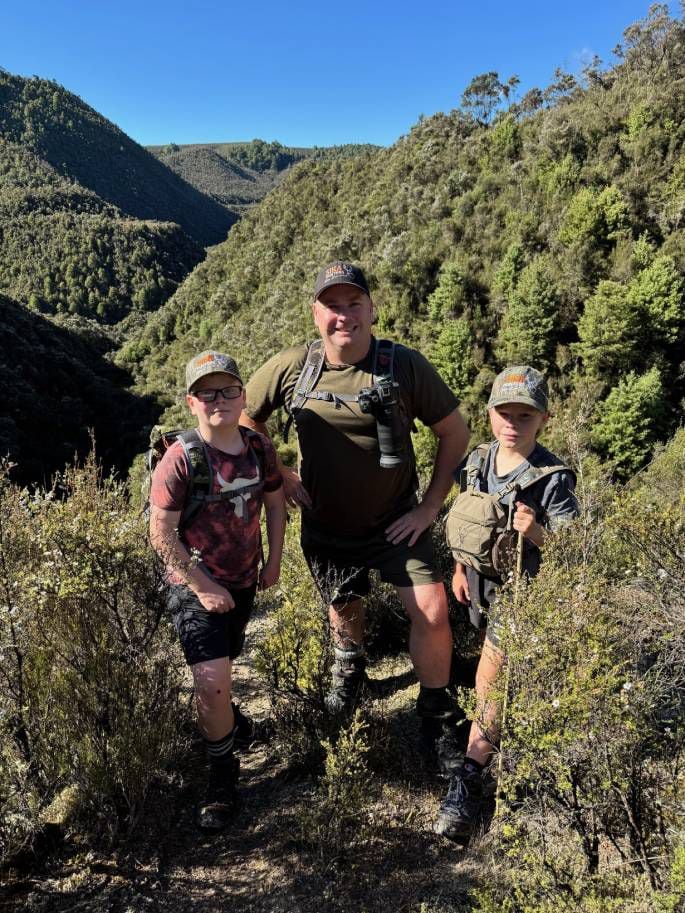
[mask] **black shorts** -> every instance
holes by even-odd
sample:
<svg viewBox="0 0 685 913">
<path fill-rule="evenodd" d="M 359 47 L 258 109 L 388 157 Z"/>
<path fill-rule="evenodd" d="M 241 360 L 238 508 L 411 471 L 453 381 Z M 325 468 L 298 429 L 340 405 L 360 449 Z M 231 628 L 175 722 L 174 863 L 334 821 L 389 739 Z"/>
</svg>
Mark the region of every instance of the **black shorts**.
<svg viewBox="0 0 685 913">
<path fill-rule="evenodd" d="M 229 589 L 230 593 L 235 602 L 235 608 L 225 613 L 208 612 L 201 604 L 197 596 L 185 585 L 171 585 L 167 604 L 173 615 L 173 622 L 178 634 L 187 664 L 191 666 L 199 663 L 221 658 L 235 659 L 243 648 L 245 637 L 245 629 L 249 620 L 254 602 L 256 588 L 256 584 L 244 589 Z"/>
<path fill-rule="evenodd" d="M 302 550 L 313 577 L 326 603 L 342 604 L 367 595 L 370 589 L 369 570 L 374 569 L 378 571 L 382 580 L 399 587 L 412 587 L 441 581 L 442 577 L 435 567 L 431 534 L 429 530 L 424 531 L 413 546 L 408 546 L 408 538 L 395 545 L 387 541 L 384 529 L 369 535 L 357 537 L 344 537 L 315 530 L 303 524 L 301 536 Z"/>
<path fill-rule="evenodd" d="M 470 596 L 469 616 L 472 624 L 481 630 L 486 629 L 486 636 L 495 646 L 499 647 L 502 622 L 497 600 L 498 592 L 502 585 L 502 581 L 486 578 L 470 567 L 466 567 L 466 573 L 469 586 Z"/>
</svg>

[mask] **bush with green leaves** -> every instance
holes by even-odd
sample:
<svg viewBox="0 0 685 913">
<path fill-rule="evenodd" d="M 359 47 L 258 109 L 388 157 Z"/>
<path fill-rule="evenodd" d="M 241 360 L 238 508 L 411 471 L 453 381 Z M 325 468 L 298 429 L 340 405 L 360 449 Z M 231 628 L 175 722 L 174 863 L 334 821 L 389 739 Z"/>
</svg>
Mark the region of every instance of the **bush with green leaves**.
<svg viewBox="0 0 685 913">
<path fill-rule="evenodd" d="M 338 733 L 335 741 L 327 739 L 323 741 L 322 746 L 325 752 L 325 769 L 316 789 L 313 801 L 304 807 L 299 817 L 301 839 L 307 845 L 315 849 L 322 859 L 330 863 L 344 856 L 365 840 L 368 829 L 368 814 L 371 803 L 379 789 L 366 762 L 369 751 L 368 726 L 358 710 L 349 724 Z"/>
<path fill-rule="evenodd" d="M 269 608 L 268 624 L 255 646 L 255 668 L 264 681 L 272 705 L 277 747 L 284 758 L 291 766 L 307 769 L 310 765 L 317 766 L 323 758 L 321 743 L 330 730 L 330 721 L 325 709 L 324 698 L 329 686 L 332 649 L 325 599 L 318 591 L 303 556 L 299 543 L 299 515 L 295 515 L 287 530 L 279 585 L 263 597 Z"/>
<path fill-rule="evenodd" d="M 112 836 L 132 828 L 139 817 L 150 786 L 178 751 L 185 714 L 180 698 L 183 666 L 173 632 L 165 617 L 165 597 L 159 565 L 150 551 L 143 517 L 129 507 L 125 486 L 102 476 L 92 455 L 82 467 L 68 468 L 51 489 L 30 494 L 3 479 L 0 530 L 0 647 L 1 655 L 0 723 L 3 739 L 0 755 L 0 834 L 2 854 L 9 854 L 39 826 L 41 813 L 65 787 L 77 788 L 83 833 Z"/>
<path fill-rule="evenodd" d="M 622 378 L 603 401 L 597 405 L 597 422 L 593 431 L 592 440 L 596 447 L 613 461 L 620 476 L 626 478 L 643 466 L 657 441 L 663 416 L 664 389 L 659 369 L 655 366 L 646 373 L 639 375 L 632 371 Z"/>
</svg>

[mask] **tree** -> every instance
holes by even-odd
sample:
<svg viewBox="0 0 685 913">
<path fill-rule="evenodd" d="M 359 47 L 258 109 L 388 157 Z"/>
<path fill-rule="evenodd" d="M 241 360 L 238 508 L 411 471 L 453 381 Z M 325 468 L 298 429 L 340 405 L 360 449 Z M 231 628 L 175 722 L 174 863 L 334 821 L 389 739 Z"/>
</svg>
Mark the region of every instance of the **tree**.
<svg viewBox="0 0 685 913">
<path fill-rule="evenodd" d="M 546 258 L 540 256 L 524 268 L 503 318 L 495 345 L 495 353 L 501 364 L 530 363 L 544 372 L 549 368 L 553 360 L 556 340 L 554 330 L 558 320 L 559 299 L 557 289 L 552 279 Z"/>
<path fill-rule="evenodd" d="M 642 321 L 640 312 L 629 296 L 627 287 L 616 282 L 606 280 L 600 282 L 595 293 L 586 303 L 584 312 L 578 323 L 579 342 L 574 348 L 583 360 L 586 371 L 590 374 L 612 380 L 635 365 L 640 351 L 642 332 Z"/>
<path fill-rule="evenodd" d="M 653 333 L 666 343 L 672 343 L 677 340 L 685 324 L 685 284 L 672 259 L 667 256 L 658 256 L 650 266 L 640 272 L 630 285 L 630 299 L 635 309 L 640 311 Z"/>
<path fill-rule="evenodd" d="M 473 366 L 472 349 L 473 340 L 468 322 L 463 319 L 446 321 L 439 333 L 431 353 L 431 361 L 447 384 L 461 400 L 468 388 Z"/>
<path fill-rule="evenodd" d="M 505 86 L 500 82 L 498 72 L 491 71 L 474 77 L 465 90 L 461 99 L 461 104 L 464 109 L 473 115 L 479 123 L 486 124 L 490 122 L 503 94 Z"/>
<path fill-rule="evenodd" d="M 441 268 L 438 285 L 429 297 L 427 302 L 430 316 L 434 321 L 440 321 L 448 317 L 454 317 L 461 314 L 465 299 L 465 284 L 463 272 L 455 262 L 445 262 Z"/>
<path fill-rule="evenodd" d="M 658 438 L 660 425 L 664 415 L 664 389 L 659 369 L 655 366 L 641 376 L 632 371 L 615 386 L 604 401 L 599 403 L 597 408 L 598 422 L 592 435 L 593 443 L 615 462 L 619 474 L 627 478 L 645 464 Z"/>
</svg>

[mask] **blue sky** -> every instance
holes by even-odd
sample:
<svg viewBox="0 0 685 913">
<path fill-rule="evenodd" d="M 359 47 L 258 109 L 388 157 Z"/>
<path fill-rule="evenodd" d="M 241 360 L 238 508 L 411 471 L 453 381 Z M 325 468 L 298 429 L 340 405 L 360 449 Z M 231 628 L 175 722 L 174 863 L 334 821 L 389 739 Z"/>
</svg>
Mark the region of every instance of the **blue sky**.
<svg viewBox="0 0 685 913">
<path fill-rule="evenodd" d="M 13 73 L 57 79 L 142 144 L 212 142 L 260 138 L 297 146 L 366 142 L 388 145 L 410 129 L 420 116 L 453 109 L 473 75 L 495 69 L 503 80 L 516 73 L 521 79 L 519 94 L 534 86 L 545 88 L 557 66 L 575 72 L 595 53 L 608 63 L 625 27 L 646 15 L 649 0 L 544 0 L 435 0 L 317 3 L 306 0 L 242 2 L 211 0 L 137 0 L 43 0 L 14 0 L 3 7 L 0 34 L 0 65 Z M 671 12 L 677 16 L 677 3 L 670 3 Z"/>
</svg>

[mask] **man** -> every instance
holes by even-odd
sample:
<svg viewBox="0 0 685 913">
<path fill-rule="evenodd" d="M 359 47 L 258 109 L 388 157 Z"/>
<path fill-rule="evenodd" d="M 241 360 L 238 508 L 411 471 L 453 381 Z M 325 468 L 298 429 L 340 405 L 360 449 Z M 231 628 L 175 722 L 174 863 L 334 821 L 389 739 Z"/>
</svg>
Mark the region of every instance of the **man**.
<svg viewBox="0 0 685 913">
<path fill-rule="evenodd" d="M 469 435 L 452 393 L 422 354 L 403 346 L 380 346 L 372 334 L 374 308 L 363 272 L 351 263 L 337 261 L 321 270 L 315 284 L 312 314 L 321 339 L 318 365 L 306 346 L 295 346 L 275 355 L 253 375 L 247 387 L 247 404 L 241 420 L 253 429 L 266 434 L 265 422 L 275 409 L 284 406 L 294 419 L 299 445 L 298 471 L 280 465 L 287 502 L 302 509 L 302 549 L 322 592 L 331 584 L 329 615 L 334 641 L 333 684 L 326 703 L 333 710 L 349 710 L 354 704 L 365 672 L 363 598 L 369 591 L 368 569 L 378 569 L 382 580 L 393 583 L 411 622 L 409 650 L 421 688 L 416 710 L 424 719 L 424 730 L 438 736 L 438 755 L 447 774 L 454 761 L 456 704 L 448 689 L 452 647 L 445 588 L 433 562 L 430 528 L 452 484 L 452 472 L 466 451 Z M 417 477 L 409 430 L 414 417 L 429 425 L 439 441 L 431 481 L 420 503 L 416 496 Z M 385 388 L 395 405 L 368 403 L 369 398 L 379 400 L 378 375 L 385 375 Z M 366 403 L 359 403 L 359 391 L 370 388 Z"/>
</svg>

